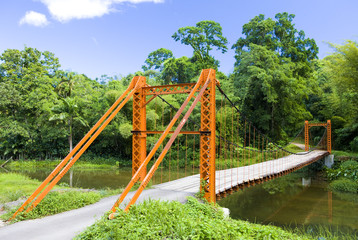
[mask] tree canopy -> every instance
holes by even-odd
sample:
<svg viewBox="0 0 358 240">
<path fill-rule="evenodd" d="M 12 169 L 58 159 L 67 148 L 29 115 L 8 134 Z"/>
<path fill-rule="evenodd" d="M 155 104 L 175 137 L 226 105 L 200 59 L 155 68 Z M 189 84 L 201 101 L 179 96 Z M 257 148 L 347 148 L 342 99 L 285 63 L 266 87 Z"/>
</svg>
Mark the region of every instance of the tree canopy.
<svg viewBox="0 0 358 240">
<path fill-rule="evenodd" d="M 193 49 L 193 56 L 199 63 L 201 69 L 208 68 L 213 68 L 217 69 L 219 65 L 219 61 L 212 56 L 209 52 L 215 48 L 223 53 L 227 52 L 227 39 L 223 36 L 222 32 L 222 28 L 220 24 L 214 21 L 201 21 L 196 24 L 196 26 L 190 26 L 181 28 L 171 36 L 175 41 L 179 41 L 183 44 L 191 46 Z"/>
</svg>

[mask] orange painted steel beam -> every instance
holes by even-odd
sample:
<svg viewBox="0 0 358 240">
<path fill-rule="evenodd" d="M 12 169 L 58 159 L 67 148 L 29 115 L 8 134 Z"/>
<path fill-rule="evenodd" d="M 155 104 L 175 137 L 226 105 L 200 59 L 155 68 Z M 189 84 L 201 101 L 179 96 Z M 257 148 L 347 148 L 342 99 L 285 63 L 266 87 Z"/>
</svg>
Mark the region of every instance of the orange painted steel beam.
<svg viewBox="0 0 358 240">
<path fill-rule="evenodd" d="M 304 128 L 305 132 L 305 150 L 306 152 L 309 151 L 309 122 L 307 121 L 305 121 L 305 130 Z"/>
<path fill-rule="evenodd" d="M 128 95 L 120 104 L 111 114 L 98 129 L 87 142 L 79 151 L 68 163 L 61 171 L 53 180 L 40 194 L 27 209 L 26 212 L 30 211 L 40 203 L 41 201 L 48 193 L 57 183 L 67 172 L 79 158 L 84 152 L 91 144 L 103 130 L 111 121 L 135 93 L 140 86 L 140 81 L 138 78 L 138 80 L 135 87 L 130 91 Z M 140 78 L 142 77 L 137 77 Z"/>
<path fill-rule="evenodd" d="M 133 186 L 137 181 L 138 181 L 139 177 L 138 171 L 139 173 L 148 163 L 154 155 L 158 149 L 160 145 L 161 145 L 171 129 L 174 125 L 180 116 L 184 109 L 188 104 L 191 98 L 194 97 L 194 93 L 198 90 L 201 85 L 201 81 L 198 81 L 193 88 L 181 107 L 175 115 L 167 127 L 164 132 L 160 137 L 155 145 L 146 158 L 144 163 L 140 166 L 137 172 L 132 178 L 124 190 L 121 195 L 114 204 L 111 210 L 112 212 L 109 217 L 111 219 L 115 218 L 114 217 L 114 213 L 119 205 L 120 205 L 129 192 Z M 201 74 L 203 74 L 204 70 L 203 70 Z M 168 150 L 164 150 L 165 153 Z"/>
<path fill-rule="evenodd" d="M 184 84 L 162 85 L 163 86 L 149 86 L 143 87 L 145 96 L 146 95 L 162 95 L 175 94 L 190 93 L 196 84 L 197 83 L 186 83 Z M 201 89 L 197 89 L 198 92 Z"/>
<path fill-rule="evenodd" d="M 204 134 L 200 135 L 200 191 L 204 193 L 204 198 L 209 202 L 216 202 L 215 181 L 215 155 L 216 157 L 215 136 L 216 122 L 215 99 L 216 81 L 211 81 L 210 85 L 206 88 L 202 97 L 201 98 L 201 131 L 206 131 L 210 134 Z M 215 79 L 215 71 L 213 70 L 207 73 L 209 78 Z M 202 76 L 205 78 L 207 76 Z"/>
<path fill-rule="evenodd" d="M 215 81 L 215 78 L 211 80 L 209 77 L 208 77 L 205 83 L 201 89 L 198 95 L 194 100 L 190 107 L 179 124 L 174 133 L 171 137 L 158 158 L 141 184 L 132 198 L 128 204 L 125 208 L 124 211 L 128 211 L 130 207 L 134 204 L 151 179 L 157 169 L 168 151 L 175 140 L 180 131 L 188 119 L 191 113 L 201 97 L 204 93 L 204 92 L 211 81 Z M 183 104 L 179 110 L 178 113 L 183 111 L 186 105 Z M 206 71 L 204 69 L 204 75 Z M 213 71 L 215 70 L 211 70 L 209 71 Z M 199 82 L 203 82 L 201 81 L 199 80 Z"/>
<path fill-rule="evenodd" d="M 135 86 L 138 80 L 138 77 L 134 77 L 131 82 L 129 86 L 125 91 L 98 121 L 90 130 L 81 140 L 75 147 L 57 166 L 49 175 L 40 185 L 34 192 L 20 207 L 12 216 L 9 220 L 11 220 L 15 218 L 17 214 L 21 212 L 26 208 L 28 204 L 32 202 L 36 197 L 47 185 L 58 173 L 67 163 L 70 159 L 83 145 L 90 137 L 94 132 L 103 122 L 113 111 L 120 103 L 123 99 Z"/>
<path fill-rule="evenodd" d="M 147 135 L 142 131 L 146 131 L 146 97 L 144 93 L 143 87 L 141 87 L 133 94 L 133 131 L 140 131 L 140 134 L 134 134 L 132 137 L 132 177 L 137 172 L 139 167 L 146 158 L 146 143 Z M 146 174 L 146 169 L 143 169 L 140 173 L 139 178 L 141 182 Z M 140 86 L 146 86 L 146 79 L 142 76 Z"/>
<path fill-rule="evenodd" d="M 331 136 L 331 120 L 327 120 L 327 123 L 310 123 L 307 121 L 305 121 L 305 151 L 309 151 L 309 129 L 312 127 L 317 127 L 321 126 L 326 128 L 327 130 L 327 150 L 330 154 L 332 150 L 331 141 L 332 143 Z"/>
<path fill-rule="evenodd" d="M 327 150 L 331 155 L 332 147 L 332 143 L 331 145 L 332 140 L 331 133 L 331 120 L 327 120 Z"/>
<path fill-rule="evenodd" d="M 327 123 L 309 123 L 309 128 L 319 126 L 321 126 L 326 128 L 327 127 Z"/>
<path fill-rule="evenodd" d="M 202 134 L 205 132 L 197 131 L 182 131 L 178 134 L 187 134 L 191 135 L 195 134 L 196 135 Z M 151 134 L 161 134 L 165 132 L 163 131 L 142 131 L 142 133 Z M 169 131 L 169 134 L 173 134 L 175 132 L 173 131 Z M 131 132 L 135 134 L 135 131 L 133 131 Z"/>
</svg>

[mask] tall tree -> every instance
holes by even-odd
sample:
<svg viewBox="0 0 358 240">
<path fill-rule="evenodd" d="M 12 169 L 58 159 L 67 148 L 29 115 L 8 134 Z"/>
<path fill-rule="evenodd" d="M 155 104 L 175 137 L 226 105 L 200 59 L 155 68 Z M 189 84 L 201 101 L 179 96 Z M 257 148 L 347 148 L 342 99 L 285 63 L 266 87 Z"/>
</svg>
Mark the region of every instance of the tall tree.
<svg viewBox="0 0 358 240">
<path fill-rule="evenodd" d="M 173 58 L 173 54 L 172 51 L 164 48 L 160 48 L 150 53 L 145 61 L 145 65 L 142 66 L 143 71 L 152 70 L 150 69 L 154 68 L 154 70 L 159 70 L 161 71 L 163 67 L 163 63 L 168 59 Z"/>
<path fill-rule="evenodd" d="M 306 82 L 299 78 L 294 77 L 295 64 L 287 58 L 283 60 L 277 53 L 268 49 L 263 46 L 252 44 L 250 52 L 245 52 L 242 56 L 241 64 L 236 68 L 235 85 L 238 90 L 237 94 L 241 101 L 241 108 L 243 113 L 251 118 L 254 124 L 277 140 L 287 138 L 286 133 L 282 130 L 291 128 L 296 126 L 296 124 L 300 124 L 306 119 L 311 118 L 310 114 L 305 108 L 304 102 L 311 90 L 307 87 Z"/>
<path fill-rule="evenodd" d="M 222 28 L 220 24 L 214 21 L 201 21 L 196 24 L 196 26 L 191 26 L 180 28 L 177 32 L 172 35 L 172 37 L 175 41 L 179 41 L 183 44 L 191 46 L 193 49 L 193 58 L 198 62 L 201 69 L 206 68 L 213 68 L 217 69 L 219 65 L 219 61 L 215 59 L 211 54 L 210 56 L 210 51 L 215 48 L 223 53 L 227 52 L 227 40 L 222 34 Z"/>
<path fill-rule="evenodd" d="M 24 50 L 9 49 L 4 51 L 0 57 L 0 82 L 3 88 L 1 89 L 2 96 L 9 96 L 5 98 L 1 97 L 0 104 L 0 142 L 3 142 L 2 146 L 5 152 L 16 152 L 23 155 L 38 149 L 36 142 L 41 141 L 45 136 L 40 134 L 47 114 L 49 114 L 49 105 L 56 101 L 56 95 L 53 89 L 55 83 L 54 76 L 60 65 L 58 60 L 53 53 L 47 52 L 41 52 L 34 48 L 25 47 Z"/>
<path fill-rule="evenodd" d="M 241 98 L 241 106 L 245 115 L 250 116 L 256 125 L 265 131 L 269 132 L 271 136 L 277 139 L 285 138 L 285 131 L 294 131 L 303 120 L 311 117 L 304 105 L 304 101 L 312 91 L 316 90 L 316 78 L 313 74 L 314 70 L 312 61 L 317 57 L 318 49 L 313 39 L 305 38 L 304 32 L 296 29 L 293 23 L 294 15 L 286 13 L 280 13 L 276 14 L 276 21 L 270 18 L 266 19 L 264 15 L 256 16 L 243 26 L 243 31 L 244 37 L 239 38 L 237 42 L 232 46 L 236 54 L 235 56 L 236 60 L 234 72 L 231 77 L 236 87 L 236 95 Z"/>
<path fill-rule="evenodd" d="M 65 132 L 68 132 L 69 151 L 71 152 L 73 148 L 73 133 L 74 123 L 77 122 L 84 126 L 88 126 L 88 124 L 86 120 L 80 115 L 77 101 L 79 101 L 75 98 L 68 97 L 66 98 L 61 98 L 61 103 L 57 105 L 56 105 L 51 109 L 53 113 L 49 119 L 51 121 L 57 121 L 62 122 L 66 125 L 68 130 Z"/>
<path fill-rule="evenodd" d="M 353 41 L 347 41 L 344 45 L 339 45 L 331 44 L 331 46 L 335 51 L 334 53 L 324 58 L 323 62 L 322 71 L 326 78 L 326 81 L 323 87 L 328 86 L 330 91 L 325 92 L 321 97 L 322 102 L 325 103 L 325 111 L 324 112 L 327 118 L 332 118 L 332 122 L 338 124 L 342 121 L 344 127 L 335 131 L 336 139 L 335 138 L 336 147 L 358 151 L 358 71 L 358 43 Z"/>
<path fill-rule="evenodd" d="M 184 56 L 184 57 L 179 58 L 175 59 L 175 58 L 168 59 L 168 60 L 164 62 L 164 65 L 161 76 L 164 81 L 165 84 L 174 83 L 188 83 L 197 73 L 197 71 L 194 64 L 190 61 L 190 59 Z"/>
<path fill-rule="evenodd" d="M 285 12 L 276 14 L 275 17 L 276 21 L 270 18 L 265 19 L 263 14 L 256 16 L 247 23 L 243 25 L 243 29 L 242 33 L 246 36 L 238 39 L 238 41 L 231 47 L 235 49 L 236 67 L 240 64 L 242 57 L 242 53 L 251 51 L 250 44 L 254 44 L 264 46 L 268 49 L 277 52 L 280 57 L 288 58 L 293 62 L 297 63 L 295 71 L 296 76 L 309 77 L 313 70 L 311 65 L 311 61 L 317 58 L 318 48 L 314 40 L 310 38 L 306 38 L 304 31 L 296 29 L 293 20 L 296 15 Z"/>
</svg>

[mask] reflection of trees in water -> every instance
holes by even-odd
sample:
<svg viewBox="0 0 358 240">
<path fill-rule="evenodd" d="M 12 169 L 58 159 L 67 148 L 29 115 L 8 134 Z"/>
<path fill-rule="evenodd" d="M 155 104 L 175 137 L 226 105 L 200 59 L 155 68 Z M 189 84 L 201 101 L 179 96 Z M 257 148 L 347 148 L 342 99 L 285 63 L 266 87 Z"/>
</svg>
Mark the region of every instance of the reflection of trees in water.
<svg viewBox="0 0 358 240">
<path fill-rule="evenodd" d="M 266 183 L 262 185 L 264 190 L 266 190 L 269 194 L 284 193 L 284 192 L 290 194 L 291 191 L 297 192 L 296 191 L 294 187 L 297 186 L 301 178 L 301 174 L 290 174 L 273 180 Z"/>
<path fill-rule="evenodd" d="M 358 203 L 358 194 L 350 193 L 345 193 L 337 191 L 332 190 L 332 191 L 334 195 L 335 196 L 342 200 L 354 203 Z M 358 215 L 357 216 L 358 218 Z"/>
<path fill-rule="evenodd" d="M 291 174 L 253 187 L 247 188 L 221 200 L 217 203 L 222 206 L 230 209 L 230 216 L 234 218 L 245 219 L 256 222 L 262 221 L 273 212 L 277 210 L 294 196 L 301 192 L 303 188 L 299 185 L 300 181 L 300 176 L 297 174 Z"/>
</svg>

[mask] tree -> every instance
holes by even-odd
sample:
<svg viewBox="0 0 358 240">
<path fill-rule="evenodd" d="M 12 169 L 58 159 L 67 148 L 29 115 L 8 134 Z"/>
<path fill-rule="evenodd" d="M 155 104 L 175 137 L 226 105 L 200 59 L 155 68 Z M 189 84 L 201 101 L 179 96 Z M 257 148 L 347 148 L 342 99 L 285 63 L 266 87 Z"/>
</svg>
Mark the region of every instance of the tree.
<svg viewBox="0 0 358 240">
<path fill-rule="evenodd" d="M 77 101 L 79 101 L 75 98 L 68 97 L 66 98 L 61 98 L 61 103 L 57 105 L 56 105 L 51 109 L 53 113 L 49 119 L 51 121 L 59 121 L 64 123 L 68 128 L 68 136 L 69 148 L 70 152 L 72 151 L 73 147 L 73 126 L 74 122 L 78 122 L 79 123 L 83 126 L 88 126 L 88 124 L 86 120 L 79 114 L 79 109 Z"/>
<path fill-rule="evenodd" d="M 172 38 L 176 41 L 180 41 L 182 44 L 189 45 L 193 48 L 193 57 L 199 64 L 201 69 L 208 68 L 213 68 L 217 69 L 219 65 L 219 61 L 214 59 L 214 57 L 210 55 L 210 51 L 215 47 L 223 53 L 227 52 L 227 40 L 222 34 L 222 29 L 219 23 L 212 21 L 202 21 L 197 23 L 195 27 L 193 26 L 180 28 L 177 32 L 172 35 Z"/>
<path fill-rule="evenodd" d="M 241 100 L 241 105 L 242 113 L 249 117 L 255 125 L 265 132 L 269 132 L 272 138 L 279 139 L 285 138 L 286 134 L 283 130 L 301 123 L 306 119 L 311 117 L 308 111 L 305 109 L 304 100 L 308 95 L 310 91 L 305 81 L 301 78 L 294 78 L 295 64 L 291 62 L 289 58 L 282 59 L 277 53 L 260 45 L 250 44 L 251 51 L 243 53 L 240 65 L 236 68 L 235 87 L 238 89 L 237 94 Z"/>
<path fill-rule="evenodd" d="M 2 152 L 17 152 L 19 157 L 24 157 L 27 153 L 34 152 L 40 157 L 42 153 L 38 149 L 37 142 L 45 137 L 41 134 L 41 130 L 48 118 L 46 115 L 49 114 L 49 106 L 56 101 L 56 95 L 53 89 L 55 84 L 54 75 L 60 66 L 58 60 L 53 53 L 47 52 L 41 52 L 34 48 L 25 47 L 25 50 L 8 49 L 3 52 L 0 57 L 0 75 L 1 93 L 2 97 L 0 101 L 0 142 L 3 142 L 2 147 L 4 151 L 0 150 Z"/>
<path fill-rule="evenodd" d="M 177 58 L 179 59 L 171 58 L 164 62 L 164 65 L 161 76 L 164 81 L 165 84 L 174 83 L 187 83 L 198 73 L 196 69 L 194 64 L 190 61 L 190 59 L 184 56 L 185 57 Z"/>
<path fill-rule="evenodd" d="M 236 61 L 235 66 L 239 65 L 241 61 L 243 53 L 251 51 L 250 44 L 254 44 L 264 46 L 268 49 L 277 52 L 281 58 L 289 58 L 292 62 L 297 63 L 295 71 L 296 76 L 309 77 L 313 70 L 311 65 L 311 61 L 317 58 L 318 48 L 314 40 L 309 38 L 305 38 L 305 34 L 303 30 L 298 31 L 293 23 L 294 16 L 296 15 L 285 12 L 283 13 L 279 13 L 275 15 L 276 21 L 275 21 L 270 18 L 265 19 L 263 14 L 256 16 L 247 23 L 243 25 L 243 29 L 242 33 L 246 36 L 238 39 L 236 43 L 231 47 L 235 50 L 236 56 L 235 54 Z"/>
<path fill-rule="evenodd" d="M 169 50 L 164 48 L 160 48 L 150 53 L 145 61 L 146 67 L 144 64 L 142 67 L 143 71 L 152 70 L 150 69 L 154 68 L 154 70 L 162 70 L 163 66 L 163 63 L 168 59 L 173 58 L 173 54 L 172 51 Z"/>
<path fill-rule="evenodd" d="M 56 87 L 58 94 L 61 98 L 71 97 L 76 81 L 76 74 L 73 72 L 69 72 L 60 70 L 56 72 L 56 76 L 59 80 L 60 81 Z"/>
<path fill-rule="evenodd" d="M 348 41 L 342 45 L 329 44 L 336 51 L 323 59 L 321 68 L 322 74 L 326 77 L 326 81 L 321 88 L 329 86 L 329 91 L 325 92 L 321 97 L 323 103 L 325 103 L 325 111 L 323 112 L 327 118 L 332 118 L 332 121 L 339 119 L 339 122 L 343 123 L 344 127 L 335 131 L 336 138 L 335 141 L 337 148 L 350 149 L 358 152 L 358 80 L 358 43 L 353 41 Z"/>
<path fill-rule="evenodd" d="M 295 16 L 287 13 L 279 13 L 275 15 L 276 21 L 270 18 L 266 19 L 262 14 L 253 18 L 248 23 L 243 26 L 243 31 L 244 37 L 239 38 L 232 48 L 235 49 L 236 59 L 234 72 L 231 77 L 236 87 L 236 91 L 235 95 L 241 99 L 241 106 L 245 115 L 249 116 L 259 128 L 270 133 L 271 137 L 278 139 L 285 138 L 286 131 L 293 133 L 304 119 L 308 119 L 312 117 L 306 109 L 304 104 L 304 100 L 317 89 L 316 78 L 314 74 L 313 60 L 317 58 L 318 49 L 313 39 L 305 38 L 304 32 L 297 30 L 292 22 Z"/>
</svg>

